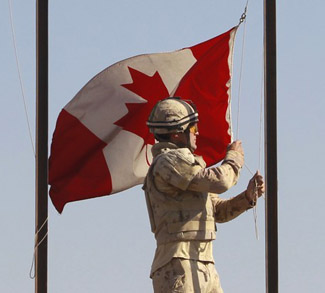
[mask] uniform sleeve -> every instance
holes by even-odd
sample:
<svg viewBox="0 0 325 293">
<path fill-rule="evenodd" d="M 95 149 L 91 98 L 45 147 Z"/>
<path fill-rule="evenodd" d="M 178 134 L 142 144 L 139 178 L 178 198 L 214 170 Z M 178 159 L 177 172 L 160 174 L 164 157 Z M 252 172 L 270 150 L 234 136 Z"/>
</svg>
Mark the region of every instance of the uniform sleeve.
<svg viewBox="0 0 325 293">
<path fill-rule="evenodd" d="M 189 190 L 200 192 L 209 192 L 216 193 L 220 194 L 226 191 L 231 187 L 236 184 L 239 177 L 240 171 L 244 163 L 244 158 L 239 152 L 231 150 L 227 152 L 227 154 L 221 166 L 210 168 L 205 168 L 200 170 L 193 178 L 191 182 L 188 187 Z"/>
<path fill-rule="evenodd" d="M 169 186 L 183 190 L 186 190 L 193 179 L 198 172 L 202 170 L 202 166 L 196 165 L 194 155 L 186 148 L 182 149 L 173 150 L 159 157 L 156 162 L 153 170 L 153 174 L 155 177 L 155 181 L 158 186 L 159 189 L 166 188 L 168 189 Z M 168 190 L 160 190 L 164 191 L 168 193 Z"/>
<path fill-rule="evenodd" d="M 235 197 L 228 199 L 222 199 L 216 194 L 210 194 L 211 199 L 214 207 L 214 211 L 215 221 L 218 223 L 222 223 L 227 222 L 232 220 L 241 214 L 245 211 L 253 207 L 254 206 L 250 204 L 245 195 L 245 191 Z"/>
</svg>

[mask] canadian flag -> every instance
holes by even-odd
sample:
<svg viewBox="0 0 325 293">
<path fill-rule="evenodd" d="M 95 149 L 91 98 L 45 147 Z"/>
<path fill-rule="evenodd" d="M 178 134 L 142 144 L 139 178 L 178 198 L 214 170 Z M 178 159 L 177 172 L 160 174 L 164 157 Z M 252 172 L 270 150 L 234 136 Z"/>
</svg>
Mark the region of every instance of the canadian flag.
<svg viewBox="0 0 325 293">
<path fill-rule="evenodd" d="M 53 136 L 49 161 L 49 172 L 50 196 L 56 209 L 61 213 L 66 203 L 116 193 L 142 183 L 152 159 L 151 149 L 155 139 L 146 126 L 146 121 L 154 105 L 160 100 L 170 96 L 176 96 L 193 101 L 199 111 L 199 132 L 197 154 L 203 156 L 209 167 L 223 159 L 227 146 L 231 140 L 230 101 L 230 92 L 233 46 L 237 26 L 221 35 L 199 44 L 173 52 L 141 55 L 121 61 L 105 69 L 88 82 L 62 110 L 59 115 Z"/>
</svg>

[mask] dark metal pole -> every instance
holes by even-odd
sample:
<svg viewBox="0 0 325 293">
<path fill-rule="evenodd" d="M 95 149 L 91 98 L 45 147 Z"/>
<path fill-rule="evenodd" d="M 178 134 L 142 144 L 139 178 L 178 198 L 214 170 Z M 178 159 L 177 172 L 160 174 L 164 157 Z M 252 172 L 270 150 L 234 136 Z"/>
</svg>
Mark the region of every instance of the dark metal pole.
<svg viewBox="0 0 325 293">
<path fill-rule="evenodd" d="M 264 40 L 265 62 L 265 163 L 266 185 L 266 293 L 278 293 L 278 235 L 277 196 L 277 108 L 277 88 L 276 83 L 277 79 L 276 70 L 276 0 L 264 0 Z"/>
<path fill-rule="evenodd" d="M 35 261 L 35 293 L 47 293 L 47 254 L 48 250 L 47 235 L 48 227 L 47 223 L 48 213 L 48 152 L 48 0 L 36 0 L 36 188 L 35 221 L 37 238 L 36 242 Z"/>
</svg>

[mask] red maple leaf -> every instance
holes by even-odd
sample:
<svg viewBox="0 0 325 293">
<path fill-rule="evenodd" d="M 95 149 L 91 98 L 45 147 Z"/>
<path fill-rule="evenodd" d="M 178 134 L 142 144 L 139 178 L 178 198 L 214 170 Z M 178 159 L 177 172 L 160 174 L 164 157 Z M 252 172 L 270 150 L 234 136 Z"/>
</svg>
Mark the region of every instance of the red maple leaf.
<svg viewBox="0 0 325 293">
<path fill-rule="evenodd" d="M 156 103 L 160 100 L 165 98 L 169 96 L 168 91 L 161 78 L 158 72 L 155 72 L 153 76 L 149 76 L 128 66 L 128 68 L 130 73 L 133 81 L 133 83 L 129 84 L 125 84 L 121 85 L 146 100 L 146 102 L 140 103 L 127 103 L 125 104 L 128 109 L 128 113 L 120 119 L 113 124 L 115 124 L 121 127 L 125 130 L 133 133 L 143 138 L 144 140 L 144 145 L 149 144 L 154 145 L 154 137 L 149 131 L 148 127 L 146 126 L 146 122 L 152 109 Z"/>
</svg>

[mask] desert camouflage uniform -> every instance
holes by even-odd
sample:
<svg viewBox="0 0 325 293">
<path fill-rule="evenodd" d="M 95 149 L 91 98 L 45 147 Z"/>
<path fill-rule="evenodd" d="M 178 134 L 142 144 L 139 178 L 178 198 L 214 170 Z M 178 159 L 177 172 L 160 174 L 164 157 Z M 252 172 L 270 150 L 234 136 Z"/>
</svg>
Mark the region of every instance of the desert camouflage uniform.
<svg viewBox="0 0 325 293">
<path fill-rule="evenodd" d="M 212 253 L 212 241 L 216 236 L 216 230 L 215 223 L 220 223 L 230 221 L 246 210 L 252 207 L 247 200 L 244 193 L 227 200 L 219 198 L 218 194 L 226 191 L 237 182 L 240 170 L 244 163 L 242 154 L 232 150 L 228 151 L 222 164 L 218 167 L 206 169 L 206 165 L 202 158 L 192 154 L 188 148 L 178 148 L 175 144 L 168 142 L 161 142 L 154 145 L 152 151 L 154 159 L 146 177 L 144 187 L 151 226 L 157 242 L 157 247 L 151 271 L 151 278 L 153 279 L 154 291 L 163 293 L 174 292 L 211 292 L 219 293 L 223 292 L 220 285 L 219 278 L 214 266 L 214 261 Z"/>
</svg>

